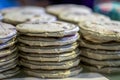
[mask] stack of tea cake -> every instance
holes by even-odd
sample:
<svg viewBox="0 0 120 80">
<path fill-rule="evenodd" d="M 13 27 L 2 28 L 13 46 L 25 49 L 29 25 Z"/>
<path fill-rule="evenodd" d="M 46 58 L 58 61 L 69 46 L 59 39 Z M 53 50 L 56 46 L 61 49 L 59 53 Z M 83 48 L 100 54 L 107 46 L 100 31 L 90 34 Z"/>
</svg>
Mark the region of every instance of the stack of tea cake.
<svg viewBox="0 0 120 80">
<path fill-rule="evenodd" d="M 80 31 L 82 36 L 80 40 L 80 44 L 82 48 L 83 47 L 81 50 L 81 58 L 83 66 L 89 70 L 92 71 L 104 73 L 109 73 L 120 72 L 120 66 L 119 68 L 120 64 L 120 22 L 114 21 L 105 22 L 99 21 L 100 22 L 94 21 L 96 22 L 85 22 L 81 24 L 80 22 L 79 26 L 80 24 Z"/>
<path fill-rule="evenodd" d="M 4 23 L 0 22 L 0 79 L 11 77 L 19 73 L 19 68 L 17 67 L 17 63 L 18 59 L 17 61 L 18 56 L 17 51 L 17 47 L 15 46 L 16 40 L 17 31 L 16 31 L 15 27 L 9 24 Z"/>
<path fill-rule="evenodd" d="M 30 75 L 33 76 L 44 78 L 63 78 L 76 75 L 80 73 L 82 70 L 83 69 L 79 66 L 80 60 L 79 56 L 80 54 L 78 47 L 77 41 L 79 38 L 80 37 L 78 33 L 79 29 L 79 27 L 75 25 L 72 24 L 59 21 L 56 21 L 52 22 L 39 22 L 25 23 L 17 25 L 17 29 L 20 34 L 19 38 L 18 39 L 20 43 L 19 47 L 21 60 L 20 61 L 20 62 L 24 69 L 24 73 L 25 72 Z"/>
</svg>

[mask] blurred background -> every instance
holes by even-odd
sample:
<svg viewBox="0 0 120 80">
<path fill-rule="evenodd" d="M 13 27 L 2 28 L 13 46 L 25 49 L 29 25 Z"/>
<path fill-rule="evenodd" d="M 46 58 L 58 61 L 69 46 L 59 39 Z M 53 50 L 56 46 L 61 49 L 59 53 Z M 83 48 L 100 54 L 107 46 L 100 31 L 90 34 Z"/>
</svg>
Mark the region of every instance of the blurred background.
<svg viewBox="0 0 120 80">
<path fill-rule="evenodd" d="M 44 6 L 44 7 L 51 4 L 60 4 L 65 3 L 63 4 L 68 3 L 76 4 L 85 5 L 89 7 L 93 8 L 95 4 L 108 2 L 113 1 L 120 1 L 120 0 L 0 0 L 0 7 L 1 9 L 6 7 L 10 7 L 24 5 L 31 5 L 40 6 Z"/>
<path fill-rule="evenodd" d="M 44 7 L 51 4 L 60 4 L 64 3 L 65 4 L 66 3 L 79 4 L 85 5 L 90 7 L 93 8 L 94 2 L 94 0 L 0 0 L 0 7 L 1 9 L 7 7 L 19 6 L 24 5 L 31 5 L 40 6 L 44 6 Z"/>
<path fill-rule="evenodd" d="M 110 19 L 119 20 L 120 20 L 120 0 L 0 0 L 0 9 L 8 8 L 8 7 L 23 6 L 29 5 L 36 6 L 40 6 L 45 7 L 49 5 L 58 4 L 70 4 L 68 3 L 72 4 L 70 3 L 74 4 L 85 5 L 93 9 L 95 12 L 103 14 L 108 16 L 112 18 Z"/>
</svg>

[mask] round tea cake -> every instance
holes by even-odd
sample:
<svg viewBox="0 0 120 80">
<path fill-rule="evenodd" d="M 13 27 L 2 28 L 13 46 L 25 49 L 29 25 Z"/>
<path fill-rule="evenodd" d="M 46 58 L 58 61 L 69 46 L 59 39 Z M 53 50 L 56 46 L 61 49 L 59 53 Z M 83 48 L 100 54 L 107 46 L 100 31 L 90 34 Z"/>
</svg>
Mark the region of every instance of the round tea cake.
<svg viewBox="0 0 120 80">
<path fill-rule="evenodd" d="M 40 53 L 38 54 L 45 53 L 49 53 L 53 54 L 56 53 L 60 53 L 67 52 L 75 50 L 78 46 L 78 44 L 76 43 L 72 43 L 74 44 L 70 44 L 62 46 L 53 46 L 45 47 L 41 47 L 37 46 L 39 47 L 35 46 L 29 46 L 22 44 L 19 46 L 19 50 L 24 51 L 22 52 L 35 53 Z"/>
<path fill-rule="evenodd" d="M 56 70 L 63 69 L 68 69 L 73 67 L 78 66 L 78 65 L 80 61 L 79 57 L 76 58 L 71 60 L 70 60 L 59 62 L 49 62 L 51 61 L 46 62 L 34 61 L 29 60 L 25 59 L 21 59 L 20 61 L 21 65 L 27 67 L 31 69 L 40 69 L 49 70 L 53 70 L 58 69 Z"/>
<path fill-rule="evenodd" d="M 66 70 L 48 70 L 50 71 L 46 70 L 34 70 L 26 68 L 24 68 L 24 72 L 25 72 L 29 75 L 42 78 L 56 78 L 54 79 L 59 78 L 57 79 L 62 78 L 64 78 L 77 75 L 82 71 L 82 68 L 80 66 L 76 66 L 78 67 L 74 67 Z"/>
<path fill-rule="evenodd" d="M 107 73 L 109 74 L 112 73 L 119 73 L 120 71 L 119 67 L 109 67 L 97 68 L 97 67 L 86 64 L 84 64 L 83 67 L 88 70 L 92 72 Z"/>
<path fill-rule="evenodd" d="M 3 49 L 0 50 L 0 57 L 3 57 L 11 54 L 17 50 L 16 46 L 11 46 L 11 47 Z"/>
<path fill-rule="evenodd" d="M 58 15 L 57 16 L 64 12 L 78 12 L 87 13 L 91 13 L 93 11 L 91 9 L 87 7 L 82 5 L 68 4 L 58 4 L 60 5 L 56 5 L 48 6 L 46 9 L 47 12 L 54 15 Z"/>
<path fill-rule="evenodd" d="M 110 18 L 100 14 L 92 13 L 91 14 L 80 12 L 64 12 L 60 14 L 59 17 L 60 19 L 68 22 L 74 23 L 78 23 L 82 24 L 82 22 L 90 21 L 94 21 L 92 22 L 97 21 L 110 21 Z"/>
<path fill-rule="evenodd" d="M 115 41 L 120 42 L 120 29 L 119 25 L 120 27 L 120 22 L 116 21 L 110 21 L 108 22 L 85 22 L 81 24 L 79 24 L 80 26 L 81 31 L 80 32 L 83 37 L 87 40 L 95 43 L 102 43 L 106 42 Z"/>
<path fill-rule="evenodd" d="M 112 51 L 106 50 L 98 50 L 83 48 L 85 49 L 81 49 L 81 53 L 83 53 L 81 55 L 92 59 L 99 60 L 119 60 L 120 58 L 120 51 L 114 51 L 110 50 Z"/>
<path fill-rule="evenodd" d="M 32 6 L 23 6 L 21 7 L 11 7 L 3 9 L 0 11 L 1 12 L 3 16 L 10 13 L 19 12 L 24 12 L 35 13 L 39 14 L 40 13 L 45 13 L 45 12 L 44 8 L 40 7 Z"/>
<path fill-rule="evenodd" d="M 81 56 L 80 59 L 81 57 L 81 61 L 95 66 L 100 68 L 103 67 L 108 66 L 111 67 L 109 66 L 115 67 L 116 66 L 120 66 L 120 60 L 97 60 L 85 57 Z"/>
<path fill-rule="evenodd" d="M 36 24 L 32 23 L 26 23 L 17 25 L 17 30 L 22 34 L 32 36 L 37 36 L 52 37 L 63 37 L 64 36 L 76 34 L 79 30 L 79 27 L 75 25 L 68 23 L 59 21 L 56 21 L 52 22 L 46 22 L 34 23 Z"/>
<path fill-rule="evenodd" d="M 2 79 L 12 77 L 18 74 L 19 73 L 20 73 L 19 69 L 20 71 L 19 67 L 15 67 L 17 68 L 10 69 L 1 73 L 0 74 L 0 79 Z"/>
<path fill-rule="evenodd" d="M 88 48 L 93 49 L 97 50 L 95 49 L 100 50 L 111 50 L 109 51 L 114 50 L 117 51 L 115 50 L 119 51 L 120 49 L 120 43 L 118 42 L 112 42 L 100 43 L 96 43 L 86 40 L 82 38 L 80 38 L 79 43 L 81 47 L 85 47 Z"/>
<path fill-rule="evenodd" d="M 64 53 L 58 54 L 48 54 L 50 53 L 46 54 L 48 53 L 44 54 L 45 53 L 41 54 L 43 53 L 39 54 L 31 53 L 20 52 L 20 57 L 21 57 L 28 60 L 37 61 L 45 61 L 58 62 L 68 60 L 73 59 L 79 56 L 81 52 L 77 49 L 76 50 Z"/>
<path fill-rule="evenodd" d="M 32 23 L 32 22 L 36 23 L 43 22 L 47 22 L 56 21 L 56 17 L 53 16 L 48 14 L 45 14 L 41 13 L 41 14 L 26 12 L 24 12 L 20 11 L 22 12 L 9 13 L 5 15 L 4 14 L 3 20 L 4 22 L 9 23 L 15 25 L 22 23 L 28 22 Z M 16 19 L 16 17 L 17 17 L 17 18 Z"/>
<path fill-rule="evenodd" d="M 15 45 L 16 41 L 17 43 L 16 37 L 12 39 L 7 42 L 0 44 L 0 50 L 3 49 L 10 47 L 14 45 Z"/>
<path fill-rule="evenodd" d="M 78 33 L 77 34 L 69 36 L 68 36 L 61 38 L 49 38 L 45 37 L 47 38 L 43 37 L 39 37 L 25 36 L 21 36 L 18 38 L 19 42 L 32 46 L 57 46 L 71 44 L 77 41 L 79 38 L 80 37 Z"/>
</svg>

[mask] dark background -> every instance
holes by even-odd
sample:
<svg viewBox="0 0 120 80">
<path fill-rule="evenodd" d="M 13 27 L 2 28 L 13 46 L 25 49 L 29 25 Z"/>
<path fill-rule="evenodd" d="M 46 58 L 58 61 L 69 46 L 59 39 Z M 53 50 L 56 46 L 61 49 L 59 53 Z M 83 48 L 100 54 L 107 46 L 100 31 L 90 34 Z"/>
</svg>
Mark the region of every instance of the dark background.
<svg viewBox="0 0 120 80">
<path fill-rule="evenodd" d="M 95 6 L 93 5 L 97 3 L 95 2 L 99 3 L 100 2 L 113 1 L 120 1 L 120 0 L 0 0 L 0 9 L 8 7 L 19 6 L 24 5 L 28 5 L 41 6 L 45 7 L 51 4 L 64 4 L 69 3 L 76 4 L 85 5 L 91 8 L 92 8 Z"/>
<path fill-rule="evenodd" d="M 85 5 L 89 7 L 93 8 L 94 2 L 94 0 L 0 0 L 0 9 L 3 8 L 17 6 L 26 5 L 30 5 L 41 6 L 45 7 L 51 4 L 63 4 L 64 2 L 64 4 L 68 3 L 75 4 Z"/>
</svg>

